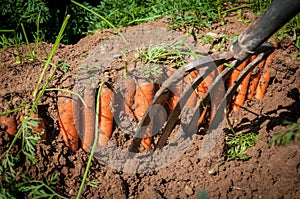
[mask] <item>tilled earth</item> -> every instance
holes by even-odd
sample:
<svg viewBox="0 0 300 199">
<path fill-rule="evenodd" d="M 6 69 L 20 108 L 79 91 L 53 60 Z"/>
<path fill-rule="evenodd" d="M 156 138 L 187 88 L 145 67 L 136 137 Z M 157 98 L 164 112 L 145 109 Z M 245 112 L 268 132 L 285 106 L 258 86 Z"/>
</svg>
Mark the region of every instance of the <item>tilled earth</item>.
<svg viewBox="0 0 300 199">
<path fill-rule="evenodd" d="M 197 198 L 202 190 L 206 190 L 211 198 L 300 198 L 300 142 L 296 141 L 284 147 L 275 146 L 271 148 L 269 144 L 273 137 L 274 133 L 286 130 L 290 128 L 282 123 L 286 120 L 300 123 L 300 109 L 299 91 L 300 85 L 300 61 L 291 57 L 296 54 L 295 48 L 289 39 L 283 39 L 275 53 L 275 57 L 272 62 L 272 76 L 270 84 L 263 100 L 248 100 L 238 112 L 230 113 L 229 118 L 236 132 L 240 133 L 255 132 L 260 137 L 255 146 L 246 152 L 251 158 L 246 161 L 228 161 L 218 167 L 215 166 L 225 159 L 225 132 L 229 131 L 228 125 L 224 122 L 210 142 L 211 134 L 198 133 L 182 141 L 189 144 L 182 147 L 169 147 L 168 155 L 162 156 L 165 160 L 156 160 L 158 163 L 167 161 L 166 165 L 152 169 L 139 168 L 131 169 L 131 165 L 122 166 L 110 164 L 108 159 L 102 160 L 103 152 L 93 160 L 88 176 L 88 184 L 84 187 L 82 198 Z M 115 81 L 122 75 L 124 68 L 124 62 L 131 57 L 124 58 L 123 53 L 129 51 L 128 55 L 134 57 L 138 49 L 146 49 L 149 45 L 172 44 L 186 37 L 185 31 L 173 31 L 167 30 L 167 25 L 161 21 L 157 21 L 134 27 L 122 28 L 122 32 L 130 43 L 126 44 L 109 30 L 103 31 L 96 31 L 94 35 L 83 38 L 76 45 L 61 45 L 52 60 L 54 64 L 66 63 L 70 66 L 68 72 L 59 69 L 49 87 L 73 89 L 78 79 L 78 75 L 84 65 L 92 66 L 96 62 L 109 73 L 98 74 L 100 79 L 108 76 Z M 47 140 L 38 144 L 36 152 L 37 163 L 32 166 L 21 162 L 15 169 L 34 179 L 42 180 L 57 172 L 59 176 L 55 189 L 60 194 L 71 198 L 75 198 L 80 186 L 89 155 L 89 153 L 80 149 L 76 152 L 70 151 L 63 141 L 59 132 L 57 114 L 56 91 L 48 91 L 42 99 L 39 108 L 39 112 L 45 121 L 47 130 Z M 1 66 L 0 87 L 1 112 L 9 109 L 18 108 L 22 102 L 31 102 L 32 94 L 44 63 L 40 62 L 23 61 L 22 64 L 14 65 L 15 58 L 8 53 L 3 53 Z M 207 53 L 223 50 L 216 45 L 223 41 L 221 35 L 229 35 L 238 34 L 249 25 L 239 21 L 236 16 L 228 17 L 225 25 L 214 24 L 212 31 L 199 31 L 203 35 L 209 34 L 218 37 L 212 44 L 204 44 L 199 41 L 195 47 L 193 39 L 188 36 L 187 45 L 193 46 L 193 50 L 200 53 Z M 110 142 L 126 148 L 131 139 L 129 134 L 124 134 L 120 129 L 116 128 Z M 1 129 L 0 134 L 0 154 L 4 153 L 13 138 Z M 44 50 L 49 53 L 52 46 L 43 42 Z M 25 45 L 20 48 L 23 54 L 29 54 Z M 51 66 L 46 73 L 45 78 L 49 77 L 53 69 Z M 254 18 L 253 14 L 246 13 L 245 17 Z M 40 59 L 44 59 L 45 53 L 41 50 Z M 13 150 L 17 150 L 21 143 L 17 143 Z M 91 182 L 97 182 L 93 187 Z M 236 26 L 240 27 L 237 31 Z"/>
</svg>

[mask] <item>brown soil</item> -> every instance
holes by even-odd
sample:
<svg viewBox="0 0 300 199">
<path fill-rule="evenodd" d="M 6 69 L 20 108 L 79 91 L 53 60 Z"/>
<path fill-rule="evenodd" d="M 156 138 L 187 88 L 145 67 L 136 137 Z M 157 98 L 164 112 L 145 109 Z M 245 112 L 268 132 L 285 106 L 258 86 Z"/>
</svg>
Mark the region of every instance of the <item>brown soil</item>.
<svg viewBox="0 0 300 199">
<path fill-rule="evenodd" d="M 282 121 L 300 122 L 300 102 L 299 98 L 300 78 L 300 61 L 292 58 L 295 51 L 289 39 L 281 41 L 279 48 L 275 52 L 275 57 L 272 63 L 272 78 L 266 94 L 263 100 L 248 100 L 238 112 L 230 113 L 229 117 L 237 133 L 256 132 L 261 139 L 247 153 L 251 158 L 246 161 L 229 161 L 216 168 L 216 165 L 225 159 L 225 133 L 229 129 L 226 123 L 215 132 L 218 139 L 210 142 L 210 134 L 197 133 L 190 137 L 186 138 L 179 135 L 177 142 L 183 145 L 167 148 L 155 156 L 146 157 L 148 153 L 143 152 L 134 161 L 140 161 L 140 168 L 115 161 L 114 152 L 119 150 L 120 158 L 124 158 L 123 150 L 128 148 L 132 137 L 128 132 L 116 127 L 108 147 L 97 149 L 96 156 L 93 161 L 88 176 L 88 182 L 96 181 L 100 183 L 95 186 L 85 185 L 83 191 L 82 198 L 198 198 L 200 190 L 206 190 L 211 198 L 300 198 L 300 144 L 299 140 L 284 147 L 270 147 L 269 143 L 273 137 L 274 133 L 289 129 Z M 95 89 L 101 79 L 110 82 L 117 88 L 124 71 L 124 61 L 131 60 L 137 56 L 137 49 L 145 49 L 150 45 L 171 44 L 185 37 L 184 31 L 169 31 L 166 24 L 161 21 L 157 21 L 134 27 L 123 28 L 122 32 L 129 42 L 125 44 L 119 36 L 111 34 L 110 30 L 102 31 L 96 31 L 94 35 L 83 38 L 76 45 L 60 45 L 52 61 L 55 65 L 64 62 L 70 65 L 68 72 L 59 69 L 49 87 L 73 89 L 80 93 L 84 91 L 87 85 Z M 60 194 L 71 198 L 75 198 L 81 182 L 88 159 L 89 153 L 80 149 L 76 152 L 71 152 L 63 141 L 59 133 L 57 113 L 57 91 L 49 91 L 42 97 L 39 108 L 39 113 L 46 123 L 47 139 L 39 144 L 36 151 L 37 163 L 29 166 L 21 161 L 16 170 L 24 173 L 33 179 L 43 180 L 55 172 L 60 176 L 54 189 Z M 20 64 L 13 64 L 17 60 L 9 53 L 3 52 L 2 57 L 0 83 L 0 92 L 1 112 L 20 107 L 20 103 L 31 102 L 33 93 L 44 64 L 38 61 L 24 61 Z M 203 35 L 209 32 L 218 35 L 224 34 L 229 35 L 241 33 L 249 25 L 237 20 L 236 15 L 225 19 L 225 25 L 214 24 L 212 31 L 199 31 Z M 198 42 L 195 47 L 193 38 L 189 37 L 186 44 L 198 53 L 209 53 L 215 50 L 220 50 L 217 45 L 220 41 L 215 41 L 214 45 Z M 13 138 L 1 128 L 0 135 L 0 154 L 4 153 Z M 155 159 L 157 165 L 154 170 L 147 162 L 151 158 Z M 25 55 L 29 54 L 26 46 L 21 46 L 21 53 Z M 50 52 L 52 45 L 43 43 L 46 52 Z M 46 72 L 45 79 L 49 77 L 54 68 L 50 67 Z M 39 59 L 45 59 L 45 54 L 41 47 Z M 93 76 L 86 82 L 87 75 L 86 71 L 92 72 Z M 129 71 L 140 65 L 128 64 Z M 254 15 L 247 13 L 245 17 L 253 19 Z M 17 143 L 14 150 L 18 150 L 21 143 Z M 82 76 L 82 66 L 87 66 Z M 128 52 L 127 57 L 123 56 L 124 51 Z M 205 155 L 205 146 L 209 149 Z M 135 164 L 133 160 L 127 164 Z M 16 118 L 21 113 L 15 113 Z M 212 147 L 206 144 L 213 143 Z"/>
</svg>

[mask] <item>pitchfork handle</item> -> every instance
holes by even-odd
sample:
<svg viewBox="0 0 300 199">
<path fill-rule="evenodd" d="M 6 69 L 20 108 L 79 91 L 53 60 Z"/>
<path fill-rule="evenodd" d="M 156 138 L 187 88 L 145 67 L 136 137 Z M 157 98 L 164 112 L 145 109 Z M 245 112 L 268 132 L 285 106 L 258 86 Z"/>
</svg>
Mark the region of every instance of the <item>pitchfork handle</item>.
<svg viewBox="0 0 300 199">
<path fill-rule="evenodd" d="M 255 51 L 255 49 L 268 39 L 285 24 L 291 19 L 298 13 L 300 12 L 300 0 L 275 0 L 272 4 L 258 19 L 254 21 L 252 25 L 249 26 L 245 32 L 241 34 L 237 40 L 230 46 L 230 50 L 234 55 L 235 58 L 239 60 L 243 60 L 247 58 L 251 54 Z"/>
</svg>

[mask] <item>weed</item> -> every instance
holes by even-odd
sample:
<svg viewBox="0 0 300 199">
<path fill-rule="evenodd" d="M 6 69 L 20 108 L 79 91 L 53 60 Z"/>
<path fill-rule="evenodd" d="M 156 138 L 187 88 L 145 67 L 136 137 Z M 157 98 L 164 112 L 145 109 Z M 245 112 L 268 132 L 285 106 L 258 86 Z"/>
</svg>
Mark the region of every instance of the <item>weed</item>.
<svg viewBox="0 0 300 199">
<path fill-rule="evenodd" d="M 280 132 L 274 134 L 274 137 L 270 143 L 271 146 L 285 146 L 289 143 L 294 141 L 295 139 L 299 139 L 300 141 L 300 123 L 297 123 L 288 121 L 284 121 L 284 123 L 282 124 L 289 125 L 289 130 Z"/>
<path fill-rule="evenodd" d="M 260 139 L 259 136 L 254 133 L 251 132 L 251 133 L 236 135 L 232 136 L 227 136 L 225 137 L 227 146 L 228 148 L 226 152 L 227 160 L 227 161 L 234 160 L 248 160 L 249 158 L 246 153 L 247 149 L 254 146 L 257 140 Z"/>
</svg>

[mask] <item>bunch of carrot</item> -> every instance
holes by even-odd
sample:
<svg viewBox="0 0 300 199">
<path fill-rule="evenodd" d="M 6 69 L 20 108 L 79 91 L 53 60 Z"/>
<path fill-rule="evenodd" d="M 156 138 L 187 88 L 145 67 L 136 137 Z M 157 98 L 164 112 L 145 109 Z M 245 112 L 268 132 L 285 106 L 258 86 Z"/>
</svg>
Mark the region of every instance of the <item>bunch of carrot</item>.
<svg viewBox="0 0 300 199">
<path fill-rule="evenodd" d="M 143 117 L 155 95 L 156 87 L 153 82 L 142 79 L 134 79 L 129 76 L 124 79 L 121 101 L 119 96 L 115 100 L 115 93 L 109 85 L 105 84 L 101 89 L 99 115 L 99 121 L 95 121 L 95 91 L 91 90 L 85 91 L 83 98 L 88 107 L 85 107 L 79 102 L 68 96 L 63 95 L 58 97 L 58 107 L 60 132 L 66 144 L 75 152 L 80 146 L 85 150 L 89 150 L 94 140 L 94 135 L 95 131 L 94 127 L 95 122 L 99 122 L 98 137 L 98 144 L 101 146 L 106 146 L 112 134 L 114 126 L 114 103 L 118 103 L 119 111 L 122 111 L 127 118 L 133 116 L 139 123 Z M 270 73 L 271 61 L 274 56 L 273 52 L 263 61 L 258 66 L 259 72 L 255 74 L 249 74 L 242 82 L 233 100 L 231 107 L 233 111 L 237 111 L 244 103 L 246 99 L 251 99 L 254 97 L 258 99 L 262 99 L 270 80 Z M 193 108 L 201 103 L 203 97 L 218 74 L 224 69 L 224 65 L 221 65 L 201 82 L 202 83 L 196 88 L 187 102 L 188 108 Z M 198 70 L 194 70 L 181 81 L 171 89 L 171 91 L 162 105 L 167 107 L 170 113 L 174 108 L 178 102 L 181 94 L 186 83 L 190 84 L 198 74 Z M 147 150 L 151 150 L 152 138 L 156 126 L 162 126 L 165 118 L 164 114 L 158 109 L 157 114 L 155 119 L 151 119 L 144 136 L 142 139 L 142 145 Z M 247 64 L 251 62 L 256 57 L 253 56 L 246 60 L 233 71 L 227 86 L 229 87 L 233 84 Z M 217 105 L 212 104 L 209 106 L 204 104 L 204 110 L 198 121 L 199 127 L 204 120 L 209 109 L 210 118 L 213 118 L 216 113 Z M 175 69 L 169 69 L 166 76 L 171 76 Z M 81 142 L 79 140 L 79 132 L 83 132 Z"/>
<path fill-rule="evenodd" d="M 269 84 L 270 78 L 271 80 L 271 76 L 270 72 L 272 59 L 274 58 L 274 52 L 272 52 L 266 59 L 261 61 L 258 65 L 257 72 L 253 74 L 248 74 L 239 87 L 237 93 L 233 99 L 232 108 L 233 111 L 237 111 L 244 103 L 246 99 L 251 99 L 254 97 L 260 100 L 263 99 L 264 95 Z M 240 73 L 241 70 L 249 63 L 256 58 L 253 56 L 246 60 L 234 70 L 230 78 L 229 82 L 228 87 L 230 87 L 238 77 Z M 274 43 L 274 46 L 277 47 L 277 43 Z"/>
</svg>

